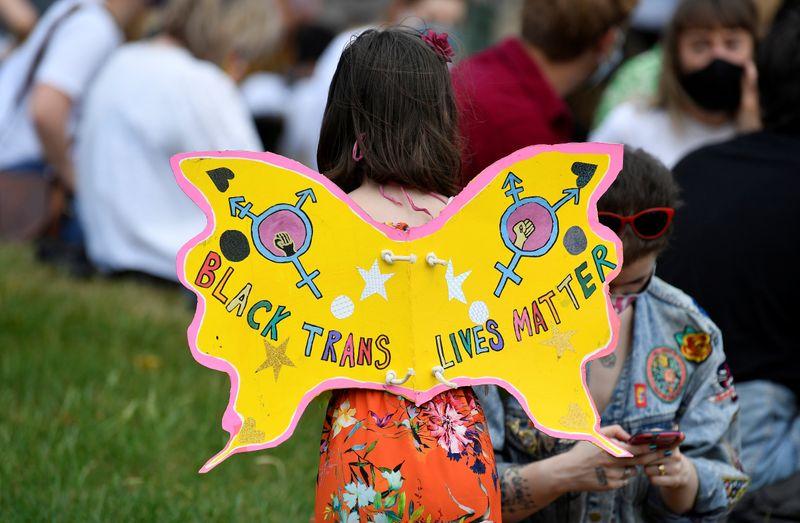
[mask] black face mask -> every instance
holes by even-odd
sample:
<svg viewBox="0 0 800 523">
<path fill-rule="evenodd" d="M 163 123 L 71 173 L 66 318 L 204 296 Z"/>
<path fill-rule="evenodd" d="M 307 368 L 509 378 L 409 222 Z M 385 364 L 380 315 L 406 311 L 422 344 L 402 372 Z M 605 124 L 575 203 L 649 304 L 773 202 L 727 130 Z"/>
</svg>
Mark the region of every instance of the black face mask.
<svg viewBox="0 0 800 523">
<path fill-rule="evenodd" d="M 680 84 L 693 101 L 699 106 L 710 111 L 735 113 L 740 105 L 742 93 L 741 83 L 744 72 L 743 67 L 721 59 L 715 59 L 701 70 L 679 75 Z"/>
</svg>

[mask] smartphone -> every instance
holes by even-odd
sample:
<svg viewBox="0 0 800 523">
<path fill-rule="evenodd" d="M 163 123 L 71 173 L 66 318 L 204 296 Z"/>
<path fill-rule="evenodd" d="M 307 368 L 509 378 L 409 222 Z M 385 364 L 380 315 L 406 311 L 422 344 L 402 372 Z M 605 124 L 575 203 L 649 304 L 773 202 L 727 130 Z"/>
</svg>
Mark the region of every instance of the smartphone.
<svg viewBox="0 0 800 523">
<path fill-rule="evenodd" d="M 632 436 L 628 443 L 635 446 L 642 445 L 655 445 L 657 449 L 667 449 L 681 442 L 685 439 L 684 433 L 680 431 L 652 430 L 638 433 Z"/>
</svg>

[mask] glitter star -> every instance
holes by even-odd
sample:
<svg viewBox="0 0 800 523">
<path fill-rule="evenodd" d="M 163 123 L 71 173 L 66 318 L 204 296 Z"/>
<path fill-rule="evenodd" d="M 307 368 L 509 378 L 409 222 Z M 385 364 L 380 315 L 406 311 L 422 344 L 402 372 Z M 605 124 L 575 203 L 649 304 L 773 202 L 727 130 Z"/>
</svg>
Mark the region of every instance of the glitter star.
<svg viewBox="0 0 800 523">
<path fill-rule="evenodd" d="M 266 339 L 264 340 L 266 355 L 265 361 L 256 369 L 256 373 L 272 366 L 275 380 L 277 381 L 281 369 L 283 365 L 294 367 L 294 363 L 285 355 L 286 349 L 289 339 L 287 338 L 277 347 L 272 346 Z"/>
<path fill-rule="evenodd" d="M 256 429 L 256 421 L 252 418 L 246 418 L 238 435 L 239 442 L 243 444 L 255 444 L 264 442 L 265 436 L 264 432 Z"/>
<path fill-rule="evenodd" d="M 457 276 L 454 275 L 452 260 L 449 260 L 445 276 L 448 288 L 448 301 L 455 299 L 466 304 L 466 298 L 462 288 L 464 280 L 470 275 L 471 271 L 465 272 Z"/>
<path fill-rule="evenodd" d="M 552 327 L 552 335 L 549 339 L 540 342 L 540 344 L 555 347 L 557 358 L 560 359 L 567 350 L 574 352 L 576 351 L 569 340 L 578 332 L 573 330 L 560 332 L 557 327 Z"/>
<path fill-rule="evenodd" d="M 560 421 L 563 426 L 573 429 L 579 429 L 586 426 L 589 420 L 588 420 L 587 416 L 577 403 L 570 403 L 568 407 L 568 411 L 566 415 L 561 417 Z"/>
<path fill-rule="evenodd" d="M 360 267 L 356 267 L 365 282 L 365 286 L 360 298 L 362 301 L 373 294 L 377 294 L 388 300 L 385 287 L 385 282 L 395 274 L 382 274 L 379 269 L 377 258 L 368 271 Z"/>
</svg>

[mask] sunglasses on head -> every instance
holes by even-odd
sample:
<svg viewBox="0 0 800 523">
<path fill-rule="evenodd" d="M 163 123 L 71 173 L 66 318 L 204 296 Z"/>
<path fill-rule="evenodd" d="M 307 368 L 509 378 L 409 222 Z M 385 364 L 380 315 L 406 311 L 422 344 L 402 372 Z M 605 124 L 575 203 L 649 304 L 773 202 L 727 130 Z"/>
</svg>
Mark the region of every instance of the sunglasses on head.
<svg viewBox="0 0 800 523">
<path fill-rule="evenodd" d="M 622 236 L 625 225 L 629 225 L 636 236 L 645 240 L 652 240 L 660 237 L 666 233 L 672 221 L 675 211 L 673 208 L 661 207 L 647 209 L 630 216 L 623 216 L 615 213 L 607 212 L 598 212 L 598 215 L 600 223 L 612 230 L 619 236 Z"/>
</svg>

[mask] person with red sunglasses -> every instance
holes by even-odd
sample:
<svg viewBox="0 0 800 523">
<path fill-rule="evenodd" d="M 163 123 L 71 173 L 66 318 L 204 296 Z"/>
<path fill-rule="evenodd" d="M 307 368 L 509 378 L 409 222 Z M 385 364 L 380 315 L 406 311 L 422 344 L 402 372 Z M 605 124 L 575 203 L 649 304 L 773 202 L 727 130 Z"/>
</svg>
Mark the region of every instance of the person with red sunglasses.
<svg viewBox="0 0 800 523">
<path fill-rule="evenodd" d="M 623 269 L 610 286 L 611 297 L 621 322 L 616 352 L 588 363 L 586 380 L 601 417 L 601 431 L 633 448 L 634 458 L 614 458 L 589 443 L 552 438 L 537 430 L 514 398 L 495 387 L 476 387 L 487 418 L 495 452 L 503 503 L 503 522 L 610 521 L 721 520 L 744 492 L 750 478 L 738 466 L 739 446 L 736 397 L 725 361 L 720 331 L 687 295 L 655 276 L 657 256 L 668 246 L 672 220 L 679 205 L 679 190 L 671 172 L 658 160 L 641 150 L 627 148 L 621 174 L 598 203 L 598 221 L 620 236 L 623 246 Z M 580 253 L 580 244 L 574 237 L 561 240 L 568 253 Z"/>
<path fill-rule="evenodd" d="M 653 207 L 641 211 L 633 215 L 625 216 L 612 212 L 598 212 L 600 222 L 612 230 L 618 235 L 622 235 L 624 231 L 625 225 L 630 226 L 632 232 L 638 237 L 644 240 L 654 240 L 666 234 L 670 226 L 675 213 L 675 209 L 668 207 Z"/>
</svg>

